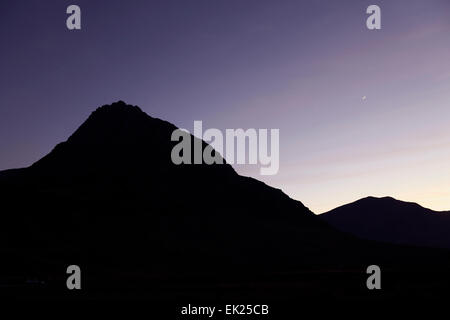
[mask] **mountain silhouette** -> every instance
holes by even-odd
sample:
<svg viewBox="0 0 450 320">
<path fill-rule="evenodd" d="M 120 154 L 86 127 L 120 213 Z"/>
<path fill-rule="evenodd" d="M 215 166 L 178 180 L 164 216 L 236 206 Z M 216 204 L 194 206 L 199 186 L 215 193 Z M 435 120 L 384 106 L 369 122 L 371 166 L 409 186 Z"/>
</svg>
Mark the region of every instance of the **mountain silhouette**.
<svg viewBox="0 0 450 320">
<path fill-rule="evenodd" d="M 450 212 L 437 212 L 423 207 L 415 203 L 400 201 L 390 197 L 377 198 L 373 197 L 368 197 L 346 205 L 339 207 L 319 216 L 333 226 L 342 231 L 351 233 L 361 238 L 399 244 L 407 244 L 420 246 L 441 247 L 450 248 Z"/>
<path fill-rule="evenodd" d="M 68 294 L 65 285 L 67 266 L 74 264 L 81 266 L 88 289 L 86 294 L 96 297 L 132 292 L 140 297 L 171 297 L 193 292 L 209 298 L 224 295 L 224 284 L 233 290 L 232 297 L 240 296 L 242 287 L 252 281 L 251 288 L 258 285 L 265 290 L 256 290 L 257 294 L 271 298 L 283 295 L 289 297 L 323 295 L 347 295 L 354 290 L 362 295 L 367 294 L 361 286 L 360 272 L 375 261 L 392 270 L 404 270 L 405 266 L 426 270 L 433 268 L 435 276 L 441 276 L 435 265 L 445 270 L 450 263 L 447 252 L 420 249 L 402 246 L 390 246 L 362 240 L 337 230 L 315 215 L 300 202 L 290 198 L 281 191 L 252 178 L 239 176 L 229 164 L 174 165 L 171 160 L 171 150 L 177 142 L 171 141 L 172 132 L 177 128 L 168 122 L 151 117 L 138 108 L 121 101 L 98 108 L 65 142 L 60 143 L 47 155 L 29 167 L 0 172 L 1 215 L 0 234 L 0 253 L 3 259 L 0 269 L 0 287 L 20 287 L 39 282 L 57 297 Z M 423 281 L 417 280 L 419 288 L 425 286 L 429 278 L 427 273 Z M 440 277 L 442 287 L 447 283 Z"/>
<path fill-rule="evenodd" d="M 120 271 L 135 265 L 147 272 L 202 270 L 210 268 L 256 265 L 266 266 L 276 264 L 306 264 L 320 261 L 304 261 L 300 258 L 291 259 L 305 253 L 326 253 L 337 256 L 334 245 L 347 239 L 319 219 L 300 202 L 290 198 L 282 192 L 252 178 L 239 176 L 230 165 L 174 165 L 170 157 L 172 148 L 177 142 L 171 142 L 171 134 L 177 128 L 170 123 L 150 117 L 138 108 L 121 102 L 97 108 L 66 142 L 59 144 L 47 155 L 28 168 L 3 171 L 0 175 L 0 191 L 3 196 L 3 216 L 0 246 L 5 252 L 24 252 L 26 259 L 34 255 L 40 264 L 41 259 L 64 261 L 80 260 L 95 265 L 116 266 Z"/>
</svg>

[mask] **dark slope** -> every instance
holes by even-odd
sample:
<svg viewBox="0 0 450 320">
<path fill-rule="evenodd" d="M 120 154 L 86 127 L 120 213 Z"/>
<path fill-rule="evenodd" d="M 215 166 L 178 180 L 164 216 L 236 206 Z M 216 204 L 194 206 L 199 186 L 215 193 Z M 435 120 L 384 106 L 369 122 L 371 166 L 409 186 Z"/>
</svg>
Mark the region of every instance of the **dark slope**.
<svg viewBox="0 0 450 320">
<path fill-rule="evenodd" d="M 450 212 L 437 212 L 423 207 L 415 203 L 405 202 L 389 197 L 378 198 L 372 197 L 368 197 L 346 205 L 339 207 L 321 215 L 323 219 L 340 230 L 351 233 L 361 238 L 386 242 L 400 244 L 408 244 L 412 245 L 450 248 Z"/>
</svg>

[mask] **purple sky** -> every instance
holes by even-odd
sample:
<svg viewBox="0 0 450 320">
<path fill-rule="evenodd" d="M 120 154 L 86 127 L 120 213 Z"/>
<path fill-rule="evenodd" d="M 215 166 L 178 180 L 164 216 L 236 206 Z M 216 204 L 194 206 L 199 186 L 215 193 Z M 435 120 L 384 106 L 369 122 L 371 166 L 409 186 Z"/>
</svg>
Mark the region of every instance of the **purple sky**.
<svg viewBox="0 0 450 320">
<path fill-rule="evenodd" d="M 415 202 L 437 210 L 450 209 L 450 0 L 398 0 L 286 1 L 244 0 L 116 1 L 80 0 L 70 1 L 6 0 L 0 2 L 0 35 L 2 43 L 0 53 L 0 169 L 28 166 L 50 151 L 54 145 L 66 139 L 96 107 L 119 100 L 138 105 L 149 114 L 191 130 L 194 120 L 202 120 L 204 128 L 280 128 L 280 172 L 274 176 L 259 176 L 258 167 L 236 166 L 239 173 L 253 176 L 283 190 L 318 213 L 368 195 L 381 196 L 388 195 Z M 365 9 L 371 4 L 378 4 L 382 10 L 382 30 L 370 31 L 365 26 Z M 66 9 L 69 4 L 78 4 L 82 11 L 82 30 L 70 31 L 65 27 Z"/>
</svg>

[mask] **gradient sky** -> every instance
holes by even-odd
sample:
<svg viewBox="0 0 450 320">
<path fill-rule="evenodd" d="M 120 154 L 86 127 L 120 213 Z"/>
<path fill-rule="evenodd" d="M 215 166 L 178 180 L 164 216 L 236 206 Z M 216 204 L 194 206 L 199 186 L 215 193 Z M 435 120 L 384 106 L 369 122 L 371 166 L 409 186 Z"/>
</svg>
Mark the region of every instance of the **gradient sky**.
<svg viewBox="0 0 450 320">
<path fill-rule="evenodd" d="M 365 196 L 390 196 L 419 203 L 436 210 L 450 210 L 450 0 L 341 0 L 276 1 L 254 0 L 106 1 L 88 0 L 5 0 L 0 2 L 0 170 L 30 165 L 47 153 L 59 142 L 64 141 L 89 115 L 96 107 L 119 100 L 138 105 L 147 113 L 191 130 L 194 120 L 202 120 L 204 128 L 280 128 L 280 172 L 274 176 L 259 176 L 257 167 L 240 166 L 235 168 L 242 174 L 254 176 L 300 200 L 315 212 L 320 213 Z M 366 9 L 370 4 L 378 4 L 382 10 L 382 30 L 370 31 L 365 27 Z M 80 5 L 82 13 L 82 31 L 69 31 L 66 27 L 66 7 L 71 4 Z"/>
</svg>

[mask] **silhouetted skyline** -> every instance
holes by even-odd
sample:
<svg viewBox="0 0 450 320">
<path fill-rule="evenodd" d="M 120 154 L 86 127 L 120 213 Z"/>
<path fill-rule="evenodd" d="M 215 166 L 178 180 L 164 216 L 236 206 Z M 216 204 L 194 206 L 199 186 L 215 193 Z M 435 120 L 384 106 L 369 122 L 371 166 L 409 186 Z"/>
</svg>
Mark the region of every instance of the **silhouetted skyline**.
<svg viewBox="0 0 450 320">
<path fill-rule="evenodd" d="M 450 110 L 449 106 L 450 66 L 448 59 L 450 52 L 450 2 L 446 0 L 370 1 L 264 1 L 134 1 L 126 4 L 122 1 L 19 1 L 0 2 L 0 34 L 3 42 L 0 56 L 2 99 L 0 110 L 0 170 L 28 166 L 52 150 L 54 145 L 66 139 L 97 106 L 120 100 L 139 106 L 149 115 L 170 121 L 180 127 L 192 129 L 194 120 L 202 120 L 205 126 L 212 128 L 280 128 L 280 170 L 277 176 L 259 176 L 257 167 L 236 167 L 239 173 L 254 176 L 300 200 L 317 214 L 365 196 L 393 196 L 399 199 L 417 202 L 435 210 L 450 210 Z M 378 4 L 382 10 L 382 30 L 367 31 L 365 10 L 369 4 Z M 80 5 L 82 12 L 82 30 L 70 31 L 66 28 L 66 7 L 71 4 Z"/>
</svg>

